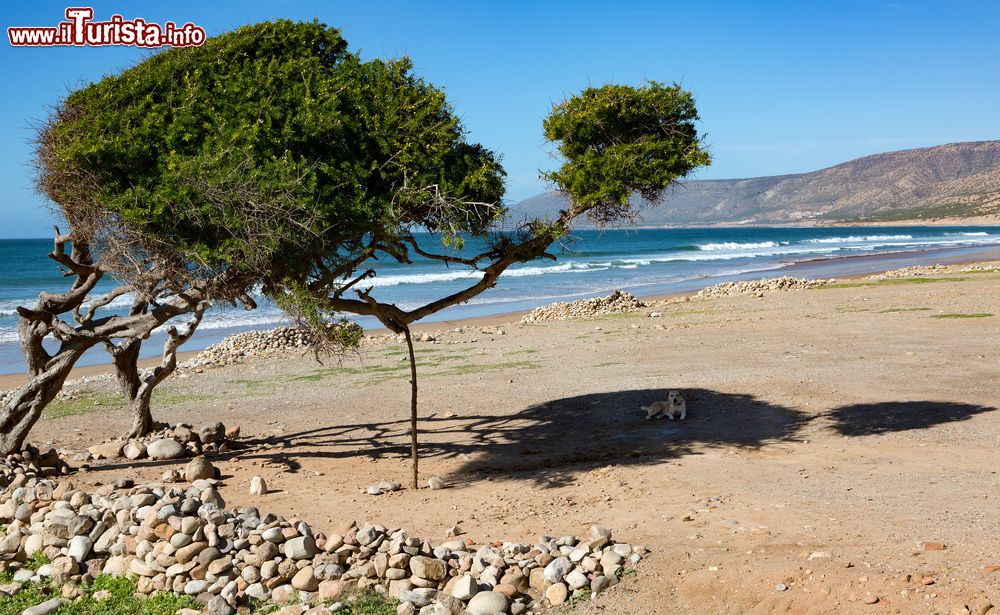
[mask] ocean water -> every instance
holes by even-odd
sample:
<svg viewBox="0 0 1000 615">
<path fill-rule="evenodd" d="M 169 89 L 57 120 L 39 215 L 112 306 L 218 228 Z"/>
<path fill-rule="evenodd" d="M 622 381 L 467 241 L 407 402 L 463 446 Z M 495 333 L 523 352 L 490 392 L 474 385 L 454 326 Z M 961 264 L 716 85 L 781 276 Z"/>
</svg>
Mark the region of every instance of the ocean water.
<svg viewBox="0 0 1000 615">
<path fill-rule="evenodd" d="M 715 228 L 578 231 L 566 245 L 552 247 L 558 260 L 542 260 L 515 266 L 506 272 L 495 287 L 463 305 L 452 307 L 428 318 L 428 322 L 522 310 L 555 301 L 590 297 L 621 288 L 640 295 L 689 290 L 724 280 L 793 274 L 842 275 L 962 258 L 1000 244 L 1000 227 L 880 227 L 788 228 L 740 227 Z M 15 373 L 25 369 L 17 343 L 17 305 L 32 306 L 41 290 L 62 291 L 69 284 L 46 255 L 51 249 L 50 239 L 0 240 L 0 373 Z M 411 266 L 384 260 L 373 263 L 378 275 L 364 284 L 375 288 L 373 295 L 408 309 L 458 290 L 479 278 L 476 273 L 417 258 Z M 258 309 L 250 312 L 235 308 L 217 309 L 208 315 L 184 350 L 198 350 L 234 332 L 252 328 L 269 328 L 287 322 L 285 315 L 263 298 Z M 163 337 L 154 335 L 144 346 L 144 357 L 161 353 Z M 107 362 L 105 351 L 95 348 L 80 364 Z M 131 299 L 122 296 L 109 307 L 124 312 Z M 353 318 L 365 327 L 378 327 L 375 319 Z M 103 280 L 99 289 L 108 290 L 114 286 L 113 280 Z M 471 252 L 482 246 L 470 241 L 466 249 Z"/>
</svg>

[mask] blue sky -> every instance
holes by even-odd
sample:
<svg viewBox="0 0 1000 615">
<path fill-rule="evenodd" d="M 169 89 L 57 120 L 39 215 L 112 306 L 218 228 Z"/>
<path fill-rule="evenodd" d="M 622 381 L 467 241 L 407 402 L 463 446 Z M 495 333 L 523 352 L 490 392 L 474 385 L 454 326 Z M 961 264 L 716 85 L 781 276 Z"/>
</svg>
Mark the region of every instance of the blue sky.
<svg viewBox="0 0 1000 615">
<path fill-rule="evenodd" d="M 268 1 L 202 2 L 92 2 L 98 20 L 116 13 L 156 21 L 195 22 L 212 35 L 249 23 L 274 18 L 317 19 L 342 29 L 351 46 L 369 57 L 412 56 L 419 74 L 444 88 L 474 139 L 501 153 L 509 174 L 508 199 L 516 201 L 544 190 L 537 171 L 554 163 L 542 138 L 541 123 L 552 104 L 590 84 L 677 81 L 695 93 L 714 164 L 696 176 L 704 179 L 758 176 L 811 171 L 871 153 L 958 141 L 1000 139 L 1000 2 L 983 2 L 631 2 L 322 2 Z M 42 198 L 32 192 L 31 127 L 69 90 L 135 63 L 146 53 L 132 48 L 11 48 L 5 37 L 0 46 L 5 95 L 0 100 L 0 238 L 48 236 L 52 221 Z M 2 27 L 55 25 L 68 4 L 39 1 L 4 5 Z"/>
</svg>

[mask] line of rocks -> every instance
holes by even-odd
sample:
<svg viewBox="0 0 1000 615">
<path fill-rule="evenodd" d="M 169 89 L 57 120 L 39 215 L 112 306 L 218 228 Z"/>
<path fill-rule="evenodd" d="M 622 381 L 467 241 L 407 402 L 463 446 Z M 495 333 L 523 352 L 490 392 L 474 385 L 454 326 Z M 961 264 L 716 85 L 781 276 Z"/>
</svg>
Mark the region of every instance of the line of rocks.
<svg viewBox="0 0 1000 615">
<path fill-rule="evenodd" d="M 27 445 L 19 452 L 0 458 L 0 489 L 15 488 L 27 483 L 31 479 L 66 475 L 72 472 L 72 468 L 60 458 L 57 451 L 53 449 L 43 452 L 31 445 Z"/>
<path fill-rule="evenodd" d="M 8 524 L 0 537 L 0 570 L 11 572 L 17 582 L 47 582 L 59 586 L 63 601 L 81 596 L 80 585 L 102 573 L 135 576 L 139 594 L 170 591 L 194 597 L 213 615 L 231 615 L 236 607 L 257 599 L 287 606 L 288 615 L 317 604 L 316 615 L 337 611 L 338 605 L 325 606 L 355 588 L 366 588 L 400 599 L 399 614 L 521 615 L 564 603 L 572 596 L 604 591 L 617 584 L 621 571 L 640 562 L 645 549 L 613 541 L 609 530 L 594 525 L 585 539 L 543 537 L 535 544 L 500 542 L 482 545 L 456 538 L 436 544 L 377 524 L 346 523 L 329 535 L 314 531 L 305 521 L 264 513 L 251 506 L 227 510 L 215 479 L 197 479 L 184 489 L 158 483 L 139 485 L 123 479 L 89 493 L 75 488 L 72 482 L 24 474 L 0 496 L 0 523 Z M 38 552 L 51 562 L 32 571 L 23 565 Z M 18 591 L 19 586 L 4 586 L 0 591 Z"/>
<path fill-rule="evenodd" d="M 707 287 L 699 291 L 695 297 L 700 298 L 709 298 L 748 295 L 762 297 L 765 293 L 801 290 L 813 288 L 836 282 L 834 279 L 802 279 L 789 276 L 782 276 L 777 278 L 765 278 L 753 280 L 726 282 Z"/>
<path fill-rule="evenodd" d="M 112 439 L 89 447 L 87 451 L 74 457 L 75 461 L 125 458 L 131 460 L 148 458 L 156 460 L 166 460 L 224 453 L 238 446 L 237 440 L 240 435 L 240 426 L 235 426 L 228 428 L 221 422 L 211 422 L 197 428 L 182 422 L 171 427 L 160 423 L 156 430 L 145 436 L 128 440 Z"/>
<path fill-rule="evenodd" d="M 527 324 L 582 318 L 591 318 L 616 313 L 625 313 L 637 311 L 648 306 L 639 300 L 630 292 L 616 290 L 607 296 L 568 302 L 559 302 L 536 308 L 522 318 L 520 323 Z"/>
<path fill-rule="evenodd" d="M 304 351 L 314 346 L 316 341 L 315 334 L 306 329 L 295 327 L 280 327 L 267 330 L 248 330 L 227 337 L 218 343 L 210 346 L 200 352 L 196 356 L 181 363 L 179 367 L 183 369 L 195 369 L 200 367 L 229 365 L 244 362 L 247 358 L 275 356 L 285 354 L 291 351 Z M 331 323 L 328 327 L 335 328 L 348 327 L 360 333 L 361 327 L 356 324 Z"/>
<path fill-rule="evenodd" d="M 1000 270 L 1000 262 L 969 265 L 944 265 L 938 264 L 926 266 L 910 266 L 869 276 L 869 280 L 879 280 L 930 276 L 943 274 L 974 273 L 994 272 Z"/>
</svg>

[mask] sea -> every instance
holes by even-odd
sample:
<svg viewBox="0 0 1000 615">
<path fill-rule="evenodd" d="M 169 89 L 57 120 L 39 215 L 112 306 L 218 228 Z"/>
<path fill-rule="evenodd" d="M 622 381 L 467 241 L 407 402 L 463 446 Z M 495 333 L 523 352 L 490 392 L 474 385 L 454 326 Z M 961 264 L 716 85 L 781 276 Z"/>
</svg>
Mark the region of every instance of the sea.
<svg viewBox="0 0 1000 615">
<path fill-rule="evenodd" d="M 556 260 L 546 259 L 514 266 L 503 275 L 496 286 L 464 304 L 449 308 L 423 321 L 431 322 L 520 311 L 553 302 L 598 296 L 620 288 L 640 296 L 689 291 L 723 281 L 789 275 L 804 277 L 832 277 L 872 272 L 918 264 L 957 262 L 994 254 L 1000 246 L 1000 226 L 952 227 L 838 227 L 764 227 L 579 230 L 562 245 L 552 246 Z M 70 283 L 46 255 L 53 248 L 51 239 L 0 239 L 0 374 L 23 372 L 25 367 L 18 343 L 16 306 L 33 306 L 40 291 L 63 291 Z M 414 257 L 414 263 L 405 266 L 383 258 L 371 263 L 378 275 L 364 283 L 378 299 L 409 309 L 458 290 L 478 279 L 478 273 Z M 261 297 L 258 309 L 218 308 L 209 313 L 193 338 L 182 349 L 200 350 L 240 330 L 272 328 L 289 322 L 287 317 L 272 303 Z M 161 354 L 164 334 L 155 334 L 144 346 L 144 357 Z M 95 348 L 80 361 L 81 365 L 109 362 L 105 350 Z M 131 301 L 126 295 L 108 306 L 112 310 L 124 314 Z M 379 327 L 374 318 L 350 318 L 368 329 Z M 470 240 L 464 250 L 471 253 L 483 246 Z M 98 290 L 111 290 L 114 280 L 103 280 Z M 429 235 L 421 240 L 431 249 Z"/>
</svg>

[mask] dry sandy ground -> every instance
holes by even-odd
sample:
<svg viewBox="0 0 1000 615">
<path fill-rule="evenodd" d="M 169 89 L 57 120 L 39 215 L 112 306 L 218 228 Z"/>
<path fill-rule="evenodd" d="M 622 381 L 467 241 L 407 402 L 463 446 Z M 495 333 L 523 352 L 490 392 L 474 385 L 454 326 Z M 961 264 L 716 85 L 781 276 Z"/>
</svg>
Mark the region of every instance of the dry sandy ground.
<svg viewBox="0 0 1000 615">
<path fill-rule="evenodd" d="M 423 474 L 447 476 L 451 488 L 369 496 L 362 490 L 381 479 L 408 482 L 408 390 L 401 346 L 388 346 L 321 366 L 306 357 L 266 361 L 175 378 L 160 388 L 157 418 L 170 421 L 239 423 L 254 447 L 217 463 L 227 480 L 222 492 L 231 505 L 251 504 L 329 528 L 347 519 L 372 520 L 438 539 L 456 522 L 476 541 L 578 534 L 595 522 L 613 529 L 617 537 L 653 550 L 633 577 L 593 603 L 575 607 L 581 613 L 981 613 L 987 604 L 1000 604 L 1000 525 L 1000 371 L 996 357 L 1000 339 L 1000 273 L 936 277 L 933 282 L 854 283 L 846 287 L 685 302 L 658 308 L 659 319 L 644 313 L 541 325 L 503 327 L 505 335 L 447 332 L 436 343 L 420 342 Z M 76 451 L 124 430 L 128 417 L 105 404 L 83 414 L 42 420 L 32 440 Z M 151 480 L 180 463 L 95 464 L 75 480 L 94 484 L 125 476 Z M 646 421 L 638 406 L 661 398 L 673 387 L 688 391 L 687 422 Z M 246 495 L 250 476 L 263 475 L 274 492 L 256 499 Z M 943 550 L 925 549 L 924 542 L 941 543 Z"/>
</svg>

